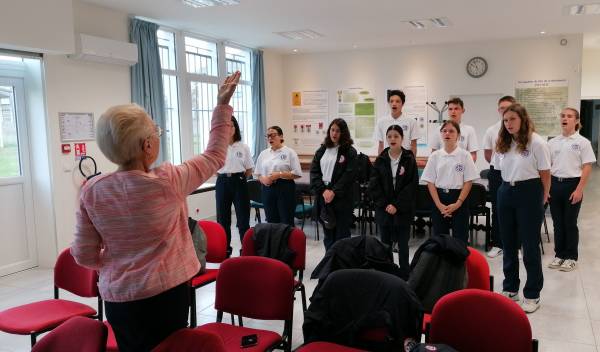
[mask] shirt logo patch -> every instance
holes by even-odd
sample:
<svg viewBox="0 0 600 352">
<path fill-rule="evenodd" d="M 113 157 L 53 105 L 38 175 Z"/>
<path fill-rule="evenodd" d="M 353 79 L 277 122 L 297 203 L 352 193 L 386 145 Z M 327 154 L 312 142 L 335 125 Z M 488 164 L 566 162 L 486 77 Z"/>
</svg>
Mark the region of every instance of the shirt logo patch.
<svg viewBox="0 0 600 352">
<path fill-rule="evenodd" d="M 465 138 L 464 136 L 460 136 L 460 141 L 463 142 L 464 142 Z"/>
<path fill-rule="evenodd" d="M 287 158 L 288 157 L 284 154 L 281 154 L 280 157 L 281 160 L 286 160 Z"/>
<path fill-rule="evenodd" d="M 571 149 L 575 151 L 579 151 L 580 149 L 580 148 L 579 144 L 572 144 L 571 147 Z"/>
<path fill-rule="evenodd" d="M 345 159 L 344 155 L 340 155 L 339 161 L 337 162 L 342 163 L 346 160 Z"/>
<path fill-rule="evenodd" d="M 241 151 L 238 151 L 235 153 L 236 157 L 241 158 L 243 157 L 243 155 Z"/>
<path fill-rule="evenodd" d="M 404 131 L 408 130 L 408 125 L 401 125 L 401 127 L 403 130 Z"/>
<path fill-rule="evenodd" d="M 405 169 L 402 165 L 400 168 L 400 170 L 399 174 L 402 175 L 405 173 Z"/>
<path fill-rule="evenodd" d="M 527 158 L 530 154 L 530 151 L 526 149 L 524 150 L 520 153 L 522 157 L 523 157 Z"/>
<path fill-rule="evenodd" d="M 457 164 L 455 167 L 455 171 L 458 172 L 463 172 L 464 170 L 464 165 L 462 164 Z"/>
</svg>

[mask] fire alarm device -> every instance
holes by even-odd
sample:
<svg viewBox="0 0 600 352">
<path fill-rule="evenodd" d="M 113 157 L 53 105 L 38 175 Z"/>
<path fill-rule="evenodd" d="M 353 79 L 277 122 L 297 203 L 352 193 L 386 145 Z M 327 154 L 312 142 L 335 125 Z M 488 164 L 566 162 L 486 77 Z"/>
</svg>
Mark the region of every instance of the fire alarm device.
<svg viewBox="0 0 600 352">
<path fill-rule="evenodd" d="M 62 144 L 61 147 L 62 154 L 69 154 L 71 151 L 71 145 L 69 144 Z"/>
</svg>

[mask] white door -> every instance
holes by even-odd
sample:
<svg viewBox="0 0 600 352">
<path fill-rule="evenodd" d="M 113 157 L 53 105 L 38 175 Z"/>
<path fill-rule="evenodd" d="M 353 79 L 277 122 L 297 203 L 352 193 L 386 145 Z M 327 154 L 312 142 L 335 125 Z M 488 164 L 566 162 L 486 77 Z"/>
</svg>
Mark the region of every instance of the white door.
<svg viewBox="0 0 600 352">
<path fill-rule="evenodd" d="M 5 275 L 36 266 L 37 262 L 33 208 L 31 180 L 29 160 L 29 146 L 25 108 L 23 79 L 0 77 L 0 276 Z"/>
</svg>

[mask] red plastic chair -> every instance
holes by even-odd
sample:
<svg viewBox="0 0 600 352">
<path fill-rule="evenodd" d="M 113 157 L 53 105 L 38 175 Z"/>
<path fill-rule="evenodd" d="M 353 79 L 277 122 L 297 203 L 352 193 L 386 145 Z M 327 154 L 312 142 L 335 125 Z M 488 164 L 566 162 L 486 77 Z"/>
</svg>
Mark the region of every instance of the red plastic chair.
<svg viewBox="0 0 600 352">
<path fill-rule="evenodd" d="M 467 288 L 476 289 L 480 289 L 489 291 L 493 291 L 493 282 L 494 277 L 490 275 L 490 270 L 489 265 L 485 257 L 478 251 L 472 247 L 468 247 L 470 254 L 467 258 L 466 263 L 466 268 L 468 276 Z"/>
<path fill-rule="evenodd" d="M 57 327 L 47 335 L 45 336 L 32 348 L 32 352 L 53 352 L 57 351 L 66 352 L 104 352 L 107 338 L 107 329 L 102 322 L 88 318 L 77 316 L 68 320 Z"/>
<path fill-rule="evenodd" d="M 478 289 L 490 291 L 493 291 L 493 287 L 494 277 L 490 273 L 489 265 L 485 257 L 475 249 L 471 247 L 467 247 L 470 253 L 466 260 L 465 264 L 468 278 L 466 288 L 471 289 Z M 430 325 L 431 314 L 424 314 L 423 323 L 423 332 L 427 333 L 429 323 Z"/>
<path fill-rule="evenodd" d="M 538 348 L 538 340 L 532 340 L 532 333 L 529 321 L 523 310 L 513 301 L 499 294 L 485 290 L 471 289 L 465 289 L 448 294 L 441 298 L 433 308 L 430 333 L 430 342 L 446 344 L 462 352 L 478 352 L 484 350 L 488 352 L 536 352 Z"/>
<path fill-rule="evenodd" d="M 221 225 L 216 222 L 203 220 L 198 221 L 198 222 L 206 236 L 207 244 L 207 248 L 206 259 L 207 263 L 222 263 L 227 257 L 227 243 L 225 231 Z M 208 269 L 203 273 L 192 278 L 190 284 L 191 291 L 190 294 L 190 327 L 197 327 L 196 300 L 196 289 L 215 282 L 219 271 L 218 267 L 212 269 Z"/>
<path fill-rule="evenodd" d="M 8 333 L 31 336 L 31 346 L 35 345 L 37 336 L 53 329 L 74 316 L 84 316 L 102 320 L 103 314 L 102 300 L 99 296 L 97 284 L 98 276 L 95 270 L 85 268 L 77 264 L 67 248 L 58 256 L 54 270 L 54 299 L 46 300 L 27 304 L 5 310 L 0 313 L 0 330 Z M 84 304 L 63 299 L 59 299 L 59 288 L 65 290 L 82 297 L 98 297 L 98 315 L 94 308 Z"/>
<path fill-rule="evenodd" d="M 224 342 L 228 351 L 239 351 L 242 337 L 248 335 L 256 334 L 259 342 L 256 346 L 244 349 L 244 351 L 265 351 L 274 348 L 280 348 L 291 352 L 293 308 L 294 280 L 291 269 L 285 264 L 274 259 L 254 256 L 243 257 L 230 258 L 221 265 L 216 284 L 216 292 L 215 307 L 217 311 L 217 322 L 199 326 L 197 330 L 212 332 L 220 336 Z M 282 334 L 267 330 L 255 329 L 222 323 L 223 312 L 255 319 L 266 320 L 284 320 L 284 327 Z"/>
<path fill-rule="evenodd" d="M 222 352 L 226 352 L 226 349 L 222 339 L 217 335 L 209 332 L 185 328 L 187 329 L 181 329 L 173 333 L 156 347 L 151 352 L 194 352 L 199 351 Z"/>
<path fill-rule="evenodd" d="M 304 232 L 300 229 L 294 228 L 290 234 L 288 240 L 288 248 L 296 253 L 291 268 L 294 273 L 298 272 L 298 280 L 295 279 L 295 291 L 300 291 L 301 295 L 303 311 L 307 311 L 306 292 L 303 282 L 303 274 L 306 264 L 306 237 Z M 256 254 L 253 237 L 254 229 L 250 227 L 245 234 L 242 243 L 242 256 L 255 256 Z"/>
<path fill-rule="evenodd" d="M 108 334 L 107 336 L 106 347 L 105 351 L 108 352 L 119 352 L 119 351 L 114 332 L 109 322 L 104 320 L 103 324 L 107 327 Z"/>
<path fill-rule="evenodd" d="M 299 352 L 366 352 L 366 351 L 345 346 L 327 342 L 312 342 L 299 348 L 294 351 Z"/>
</svg>

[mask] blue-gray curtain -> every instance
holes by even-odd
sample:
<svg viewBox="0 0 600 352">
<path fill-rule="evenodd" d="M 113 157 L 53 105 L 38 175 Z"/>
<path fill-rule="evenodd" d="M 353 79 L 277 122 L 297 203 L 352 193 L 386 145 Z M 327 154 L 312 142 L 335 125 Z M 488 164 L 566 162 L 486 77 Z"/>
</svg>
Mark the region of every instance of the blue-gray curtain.
<svg viewBox="0 0 600 352">
<path fill-rule="evenodd" d="M 263 60 L 263 51 L 259 50 L 252 50 L 252 61 L 253 65 L 252 80 L 253 85 L 252 92 L 252 103 L 253 113 L 252 115 L 254 120 L 252 133 L 254 137 L 253 153 L 255 161 L 258 157 L 258 156 L 262 150 L 266 149 L 267 145 L 264 135 L 266 132 L 266 118 L 265 95 L 264 73 Z"/>
<path fill-rule="evenodd" d="M 158 25 L 156 24 L 132 18 L 130 24 L 130 42 L 137 44 L 138 50 L 138 64 L 131 66 L 131 96 L 133 102 L 143 107 L 153 119 L 165 132 L 167 128 L 165 121 L 164 112 L 164 96 L 161 67 L 157 35 Z M 157 164 L 161 163 L 167 154 L 166 133 L 161 136 L 161 149 L 158 157 Z"/>
</svg>

